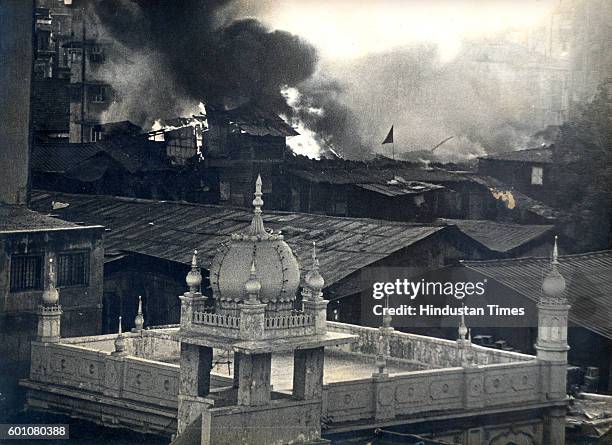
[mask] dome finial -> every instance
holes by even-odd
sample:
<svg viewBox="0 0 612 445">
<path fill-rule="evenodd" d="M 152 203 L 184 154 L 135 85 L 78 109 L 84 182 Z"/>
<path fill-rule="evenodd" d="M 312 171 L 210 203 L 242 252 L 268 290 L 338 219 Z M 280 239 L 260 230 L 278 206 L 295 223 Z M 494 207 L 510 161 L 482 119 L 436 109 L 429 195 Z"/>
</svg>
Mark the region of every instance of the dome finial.
<svg viewBox="0 0 612 445">
<path fill-rule="evenodd" d="M 193 257 L 192 255 L 191 269 L 188 273 L 186 277 L 186 282 L 188 286 L 191 293 L 199 292 L 200 287 L 202 278 L 198 264 L 197 255 L 197 250 L 194 250 Z"/>
<path fill-rule="evenodd" d="M 118 326 L 118 334 L 114 342 L 115 349 L 112 353 L 112 355 L 122 355 L 120 356 L 126 355 L 126 346 L 124 337 L 122 331 L 122 318 L 120 315 L 118 318 L 119 321 Z"/>
<path fill-rule="evenodd" d="M 143 329 L 144 323 L 144 319 L 142 309 L 142 300 L 140 295 L 138 298 L 138 306 L 137 313 L 135 319 L 135 330 L 139 331 Z"/>
<path fill-rule="evenodd" d="M 53 258 L 50 258 L 49 261 L 48 284 L 45 289 L 42 296 L 43 303 L 48 306 L 57 304 L 59 300 L 59 293 L 55 286 L 55 275 L 54 271 Z"/>
<path fill-rule="evenodd" d="M 561 296 L 565 290 L 566 286 L 565 279 L 559 271 L 557 266 L 559 265 L 558 257 L 557 236 L 555 236 L 555 240 L 553 248 L 551 264 L 551 269 L 547 276 L 544 279 L 542 285 L 542 290 L 545 296 L 548 297 L 557 298 Z"/>
<path fill-rule="evenodd" d="M 258 279 L 256 273 L 255 260 L 253 259 L 251 266 L 250 273 L 249 277 L 245 284 L 245 290 L 248 296 L 246 303 L 251 304 L 256 304 L 259 302 L 258 299 L 261 288 L 261 284 Z"/>
<path fill-rule="evenodd" d="M 459 341 L 464 342 L 466 341 L 466 336 L 468 333 L 468 329 L 465 323 L 465 308 L 464 303 L 462 303 L 462 307 L 460 324 L 458 329 Z"/>
<path fill-rule="evenodd" d="M 306 274 L 305 280 L 306 286 L 310 289 L 312 297 L 315 299 L 320 298 L 322 294 L 321 291 L 325 286 L 325 282 L 319 271 L 319 261 L 316 254 L 316 244 L 313 240 L 312 249 L 312 267 L 310 271 Z"/>
<path fill-rule="evenodd" d="M 261 177 L 259 173 L 255 185 L 255 190 L 253 203 L 254 209 L 254 214 L 249 231 L 251 235 L 264 235 L 265 231 L 261 215 L 262 211 L 261 208 L 264 202 L 261 198 L 263 194 L 262 191 L 262 182 Z"/>
</svg>

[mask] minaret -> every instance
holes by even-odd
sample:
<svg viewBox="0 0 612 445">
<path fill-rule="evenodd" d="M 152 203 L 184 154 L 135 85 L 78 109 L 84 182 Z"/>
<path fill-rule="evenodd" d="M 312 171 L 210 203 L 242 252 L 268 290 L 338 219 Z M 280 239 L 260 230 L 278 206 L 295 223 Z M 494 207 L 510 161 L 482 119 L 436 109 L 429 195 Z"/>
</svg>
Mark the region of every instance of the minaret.
<svg viewBox="0 0 612 445">
<path fill-rule="evenodd" d="M 55 277 L 53 259 L 49 259 L 49 265 L 48 282 L 42 295 L 42 303 L 39 307 L 38 314 L 38 326 L 37 341 L 46 342 L 58 342 L 60 338 L 60 330 L 62 310 L 59 304 L 59 293 L 55 286 Z"/>
<path fill-rule="evenodd" d="M 567 335 L 568 317 L 570 306 L 565 296 L 566 281 L 557 268 L 559 264 L 558 257 L 557 237 L 555 237 L 550 271 L 543 281 L 542 286 L 542 294 L 538 304 L 538 337 L 536 346 L 538 358 L 555 363 L 567 364 L 567 352 L 569 348 L 567 341 Z"/>
<path fill-rule="evenodd" d="M 138 299 L 138 308 L 137 313 L 135 317 L 134 324 L 135 322 L 135 328 L 132 330 L 135 332 L 139 332 L 143 330 L 144 324 L 144 319 L 142 309 L 142 303 L 141 296 L 139 296 Z"/>
<path fill-rule="evenodd" d="M 566 403 L 567 352 L 569 348 L 567 341 L 567 335 L 568 319 L 570 306 L 565 295 L 566 283 L 558 268 L 559 263 L 558 259 L 557 236 L 555 239 L 550 271 L 543 281 L 541 298 L 537 306 L 538 310 L 538 338 L 535 346 L 538 360 L 542 362 L 542 367 L 544 375 L 544 384 L 542 396 L 545 400 L 557 400 L 561 403 Z M 549 409 L 544 415 L 544 442 L 559 445 L 565 445 L 565 421 L 566 407 L 562 405 Z"/>
</svg>

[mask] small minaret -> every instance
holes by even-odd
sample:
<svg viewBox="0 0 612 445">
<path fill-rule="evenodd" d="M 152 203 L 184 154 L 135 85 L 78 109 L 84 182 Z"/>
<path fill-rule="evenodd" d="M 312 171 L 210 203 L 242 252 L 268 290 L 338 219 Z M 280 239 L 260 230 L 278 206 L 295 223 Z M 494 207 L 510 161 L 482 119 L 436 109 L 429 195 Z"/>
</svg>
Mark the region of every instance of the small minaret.
<svg viewBox="0 0 612 445">
<path fill-rule="evenodd" d="M 189 289 L 189 291 L 179 296 L 181 303 L 181 308 L 180 323 L 182 328 L 189 329 L 191 326 L 194 312 L 204 309 L 206 298 L 200 292 L 202 277 L 198 263 L 197 254 L 197 250 L 194 250 L 191 263 L 191 269 L 186 276 L 186 283 Z"/>
<path fill-rule="evenodd" d="M 259 295 L 261 288 L 261 284 L 257 277 L 256 272 L 255 261 L 254 259 L 251 266 L 249 278 L 245 284 L 245 291 L 248 296 L 248 298 L 245 303 L 251 305 L 260 303 L 259 299 Z"/>
<path fill-rule="evenodd" d="M 118 330 L 118 334 L 114 342 L 115 350 L 111 354 L 115 356 L 123 356 L 127 355 L 125 339 L 122 332 L 122 318 L 123 317 L 119 316 Z"/>
<path fill-rule="evenodd" d="M 138 298 L 138 307 L 134 322 L 136 327 L 132 330 L 135 332 L 139 332 L 143 330 L 144 324 L 144 319 L 142 309 L 142 300 L 140 295 Z"/>
<path fill-rule="evenodd" d="M 186 283 L 189 288 L 189 292 L 193 294 L 199 293 L 202 280 L 202 276 L 198 265 L 197 254 L 199 253 L 195 249 L 192 257 L 191 268 L 186 277 Z"/>
<path fill-rule="evenodd" d="M 316 252 L 316 242 L 312 243 L 312 268 L 306 275 L 302 292 L 303 299 L 302 303 L 304 312 L 314 317 L 315 327 L 316 334 L 325 334 L 327 329 L 327 306 L 329 302 L 323 298 L 322 290 L 325 286 L 325 282 L 319 271 L 319 261 Z"/>
<path fill-rule="evenodd" d="M 567 331 L 570 306 L 565 295 L 566 283 L 558 268 L 559 263 L 558 259 L 557 236 L 555 239 L 550 271 L 543 281 L 542 286 L 542 294 L 538 304 L 538 338 L 535 346 L 538 359 L 551 363 L 550 394 L 547 396 L 564 399 L 566 391 L 566 376 L 567 354 L 569 347 L 567 343 Z"/>
<path fill-rule="evenodd" d="M 59 301 L 59 293 L 55 285 L 55 277 L 53 259 L 49 259 L 49 266 L 48 281 L 42 296 L 42 303 L 39 307 L 38 312 L 38 324 L 37 341 L 54 343 L 59 341 L 60 337 L 60 330 L 62 310 Z"/>
</svg>

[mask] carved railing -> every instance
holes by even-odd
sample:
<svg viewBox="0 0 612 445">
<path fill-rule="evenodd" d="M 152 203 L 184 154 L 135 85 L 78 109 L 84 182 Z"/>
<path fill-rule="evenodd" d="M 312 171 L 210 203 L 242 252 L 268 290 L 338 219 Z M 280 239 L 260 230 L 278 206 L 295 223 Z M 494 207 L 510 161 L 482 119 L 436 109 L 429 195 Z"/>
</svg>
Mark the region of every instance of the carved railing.
<svg viewBox="0 0 612 445">
<path fill-rule="evenodd" d="M 269 329 L 284 329 L 298 327 L 305 327 L 309 326 L 314 325 L 314 320 L 311 314 L 294 314 L 290 315 L 271 317 L 265 318 L 265 322 L 264 326 L 266 330 Z"/>
<path fill-rule="evenodd" d="M 193 323 L 200 325 L 206 325 L 210 326 L 223 328 L 228 329 L 234 329 L 238 330 L 240 327 L 240 317 L 222 314 L 217 314 L 209 312 L 200 311 L 196 311 L 193 315 Z"/>
</svg>

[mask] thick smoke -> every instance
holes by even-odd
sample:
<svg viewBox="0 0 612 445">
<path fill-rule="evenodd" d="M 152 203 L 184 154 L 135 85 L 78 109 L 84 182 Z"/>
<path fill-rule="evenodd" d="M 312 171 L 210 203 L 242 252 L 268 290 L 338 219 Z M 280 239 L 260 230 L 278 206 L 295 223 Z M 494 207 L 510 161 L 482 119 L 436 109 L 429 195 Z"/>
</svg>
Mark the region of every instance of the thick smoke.
<svg viewBox="0 0 612 445">
<path fill-rule="evenodd" d="M 302 119 L 306 126 L 315 131 L 320 140 L 341 147 L 347 146 L 360 148 L 360 141 L 352 127 L 354 119 L 350 110 L 329 94 L 326 86 L 316 89 L 301 90 L 315 106 L 325 111 L 315 116 L 299 116 L 298 110 L 291 108 L 281 92 L 284 88 L 300 86 L 314 74 L 318 63 L 317 52 L 313 46 L 296 36 L 284 31 L 270 30 L 254 19 L 230 20 L 221 17 L 228 14 L 218 14 L 231 2 L 227 0 L 107 0 L 91 3 L 91 8 L 103 30 L 116 41 L 110 59 L 100 76 L 111 83 L 119 99 L 106 112 L 106 120 L 128 119 L 149 127 L 155 119 L 175 117 L 196 106 L 201 101 L 206 103 L 230 108 L 248 102 L 256 103 L 290 119 Z"/>
<path fill-rule="evenodd" d="M 512 150 L 532 144 L 531 135 L 541 128 L 532 118 L 535 95 L 527 86 L 520 88 L 502 77 L 520 71 L 496 61 L 483 62 L 480 52 L 475 57 L 473 49 L 489 48 L 484 42 L 465 42 L 463 51 L 453 60 L 445 63 L 440 62 L 436 45 L 416 45 L 391 52 L 372 55 L 340 64 L 336 63 L 321 67 L 323 71 L 345 80 L 344 105 L 350 108 L 358 118 L 356 125 L 367 145 L 387 156 L 391 156 L 391 145 L 380 146 L 390 126 L 394 125 L 396 154 L 407 159 L 430 158 L 448 160 L 461 160 L 491 152 Z M 432 155 L 431 151 L 437 144 L 451 136 L 453 137 L 435 150 Z M 524 61 L 519 58 L 513 61 L 519 68 Z"/>
</svg>

